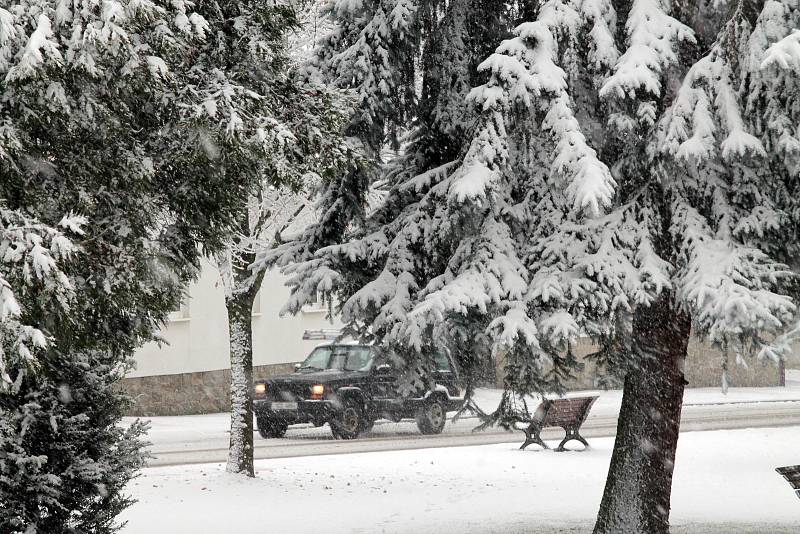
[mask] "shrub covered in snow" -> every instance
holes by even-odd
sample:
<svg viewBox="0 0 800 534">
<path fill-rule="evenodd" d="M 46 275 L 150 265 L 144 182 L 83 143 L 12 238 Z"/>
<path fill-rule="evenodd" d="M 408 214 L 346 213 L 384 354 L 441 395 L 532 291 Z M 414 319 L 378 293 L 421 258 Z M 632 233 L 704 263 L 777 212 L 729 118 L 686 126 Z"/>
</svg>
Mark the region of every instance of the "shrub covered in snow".
<svg viewBox="0 0 800 534">
<path fill-rule="evenodd" d="M 275 8 L 273 1 L 243 2 L 96 0 L 24 0 L 0 5 L 0 197 L 10 211 L 41 225 L 41 246 L 64 242 L 47 228 L 56 228 L 65 213 L 79 213 L 87 219 L 86 236 L 74 235 L 75 248 L 68 263 L 71 290 L 52 284 L 57 271 L 28 274 L 37 298 L 24 302 L 20 298 L 27 286 L 18 284 L 16 270 L 25 264 L 3 264 L 3 274 L 21 307 L 20 323 L 39 330 L 47 343 L 34 354 L 35 372 L 21 373 L 5 366 L 14 387 L 0 392 L 0 532 L 111 532 L 118 529 L 114 517 L 130 502 L 121 491 L 142 463 L 142 424 L 121 431 L 116 425 L 129 402 L 114 386 L 125 373 L 134 349 L 153 339 L 170 311 L 178 307 L 186 283 L 198 275 L 202 254 L 216 252 L 238 222 L 236 211 L 265 171 L 282 183 L 298 179 L 275 153 L 296 158 L 287 130 L 265 109 L 292 112 L 275 101 L 270 79 L 251 84 L 262 73 L 253 64 L 279 65 L 283 59 L 274 55 L 270 39 L 243 21 L 246 14 L 262 18 L 265 25 L 279 26 L 288 10 Z M 31 236 L 30 249 L 31 267 L 48 263 Z M 14 339 L 4 338 L 5 363 Z M 18 344 L 13 358 L 28 358 Z M 61 252 L 51 254 L 60 267 Z M 31 330 L 34 343 L 43 340 Z M 13 260 L 15 249 L 5 249 Z"/>
</svg>

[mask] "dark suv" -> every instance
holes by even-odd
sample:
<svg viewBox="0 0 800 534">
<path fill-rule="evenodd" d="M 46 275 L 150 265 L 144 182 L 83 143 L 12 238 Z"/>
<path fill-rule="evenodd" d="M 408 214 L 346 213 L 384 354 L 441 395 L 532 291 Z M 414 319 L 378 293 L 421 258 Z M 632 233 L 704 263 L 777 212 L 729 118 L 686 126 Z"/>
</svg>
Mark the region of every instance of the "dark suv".
<svg viewBox="0 0 800 534">
<path fill-rule="evenodd" d="M 297 364 L 295 373 L 277 376 L 255 382 L 254 407 L 259 434 L 265 438 L 283 437 L 289 424 L 311 422 L 317 427 L 329 422 L 334 438 L 351 439 L 371 429 L 377 419 L 384 418 L 397 422 L 404 418 L 415 418 L 419 429 L 424 435 L 441 433 L 446 421 L 446 413 L 460 408 L 463 402 L 457 383 L 457 375 L 450 359 L 441 352 L 434 358 L 437 368 L 434 373 L 436 386 L 433 391 L 424 391 L 410 398 L 401 396 L 397 387 L 396 373 L 386 358 L 375 347 L 353 344 L 330 344 L 316 347 L 302 364 Z"/>
</svg>

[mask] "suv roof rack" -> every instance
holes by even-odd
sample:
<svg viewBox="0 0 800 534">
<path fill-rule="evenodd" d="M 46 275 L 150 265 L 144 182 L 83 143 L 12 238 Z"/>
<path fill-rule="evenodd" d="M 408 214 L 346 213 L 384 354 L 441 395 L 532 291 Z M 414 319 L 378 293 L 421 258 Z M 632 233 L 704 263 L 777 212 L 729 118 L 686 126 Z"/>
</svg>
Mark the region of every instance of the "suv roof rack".
<svg viewBox="0 0 800 534">
<path fill-rule="evenodd" d="M 342 336 L 342 332 L 338 329 L 318 329 L 314 330 L 305 330 L 302 337 L 303 340 L 334 340 Z"/>
</svg>

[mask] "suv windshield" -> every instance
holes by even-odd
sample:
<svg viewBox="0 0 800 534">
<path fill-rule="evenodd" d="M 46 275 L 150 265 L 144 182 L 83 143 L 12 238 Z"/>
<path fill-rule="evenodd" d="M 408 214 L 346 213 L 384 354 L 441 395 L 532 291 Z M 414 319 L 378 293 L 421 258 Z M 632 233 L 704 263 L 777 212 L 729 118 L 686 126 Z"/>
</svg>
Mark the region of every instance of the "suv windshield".
<svg viewBox="0 0 800 534">
<path fill-rule="evenodd" d="M 317 347 L 306 359 L 300 367 L 300 370 L 321 370 L 332 369 L 350 371 L 355 371 L 368 370 L 372 360 L 370 348 L 368 347 L 353 345 L 343 345 L 341 346 L 327 346 Z"/>
</svg>

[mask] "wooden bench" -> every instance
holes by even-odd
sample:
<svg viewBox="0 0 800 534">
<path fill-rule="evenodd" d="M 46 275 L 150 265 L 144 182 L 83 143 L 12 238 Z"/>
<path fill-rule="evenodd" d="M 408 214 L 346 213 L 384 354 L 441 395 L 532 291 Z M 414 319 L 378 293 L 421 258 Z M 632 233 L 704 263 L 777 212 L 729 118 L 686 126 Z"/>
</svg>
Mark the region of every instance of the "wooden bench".
<svg viewBox="0 0 800 534">
<path fill-rule="evenodd" d="M 576 440 L 584 444 L 588 448 L 589 444 L 579 433 L 579 429 L 587 417 L 591 407 L 598 398 L 598 396 L 587 397 L 567 398 L 554 400 L 544 399 L 538 407 L 529 421 L 519 421 L 527 424 L 526 428 L 517 428 L 525 433 L 525 440 L 520 449 L 524 450 L 528 445 L 535 443 L 546 449 L 549 448 L 541 438 L 540 433 L 545 427 L 559 427 L 565 430 L 566 435 L 555 451 L 560 452 L 567 450 L 563 447 L 568 441 Z"/>
<path fill-rule="evenodd" d="M 800 465 L 796 465 L 794 466 L 789 466 L 776 468 L 776 471 L 784 477 L 789 483 L 799 498 L 800 496 Z"/>
</svg>

